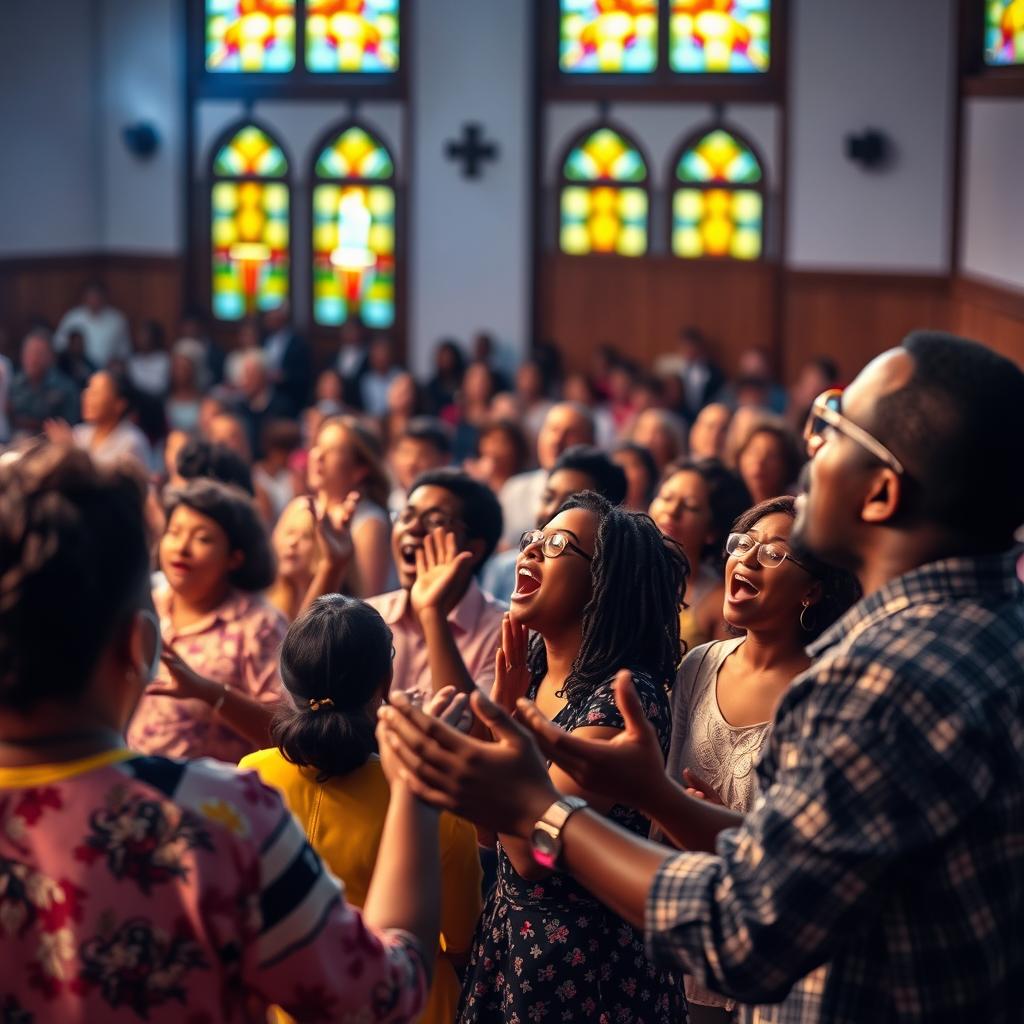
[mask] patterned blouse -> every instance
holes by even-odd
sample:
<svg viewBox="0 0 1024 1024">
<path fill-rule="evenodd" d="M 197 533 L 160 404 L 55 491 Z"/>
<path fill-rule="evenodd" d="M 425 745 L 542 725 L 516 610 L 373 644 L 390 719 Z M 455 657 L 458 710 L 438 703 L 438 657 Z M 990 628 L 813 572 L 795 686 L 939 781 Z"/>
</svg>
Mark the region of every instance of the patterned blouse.
<svg viewBox="0 0 1024 1024">
<path fill-rule="evenodd" d="M 188 763 L 117 750 L 75 762 L 0 770 L 0 1008 L 0 1021 L 30 1024 L 57 1021 L 146 1021 L 150 1024 L 232 1024 L 262 1019 L 268 1005 L 278 1003 L 300 1020 L 374 1024 L 415 1020 L 424 1004 L 428 984 L 418 944 L 404 931 L 369 932 L 276 794 L 255 776 L 209 760 Z"/>
<path fill-rule="evenodd" d="M 174 627 L 171 616 L 174 592 L 168 586 L 154 593 L 154 602 L 160 621 L 164 648 L 173 647 L 191 669 L 203 676 L 229 686 L 261 702 L 275 704 L 282 696 L 278 665 L 279 650 L 287 629 L 285 618 L 259 595 L 234 592 L 208 616 L 180 630 Z M 232 729 L 204 701 L 146 694 L 142 697 L 128 731 L 128 745 L 142 753 L 184 758 L 211 757 L 234 764 L 257 747 Z M 161 664 L 157 679 L 169 683 L 168 669 Z"/>
</svg>

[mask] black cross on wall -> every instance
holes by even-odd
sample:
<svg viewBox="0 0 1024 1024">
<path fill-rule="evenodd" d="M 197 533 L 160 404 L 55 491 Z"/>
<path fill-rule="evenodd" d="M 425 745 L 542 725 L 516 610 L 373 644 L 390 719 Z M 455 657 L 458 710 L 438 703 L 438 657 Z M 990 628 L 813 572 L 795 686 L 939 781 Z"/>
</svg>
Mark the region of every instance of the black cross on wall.
<svg viewBox="0 0 1024 1024">
<path fill-rule="evenodd" d="M 476 178 L 481 176 L 482 165 L 485 160 L 495 160 L 499 154 L 496 143 L 483 141 L 483 128 L 478 122 L 463 124 L 461 141 L 447 141 L 445 152 L 448 159 L 462 162 L 462 176 L 469 178 Z"/>
</svg>

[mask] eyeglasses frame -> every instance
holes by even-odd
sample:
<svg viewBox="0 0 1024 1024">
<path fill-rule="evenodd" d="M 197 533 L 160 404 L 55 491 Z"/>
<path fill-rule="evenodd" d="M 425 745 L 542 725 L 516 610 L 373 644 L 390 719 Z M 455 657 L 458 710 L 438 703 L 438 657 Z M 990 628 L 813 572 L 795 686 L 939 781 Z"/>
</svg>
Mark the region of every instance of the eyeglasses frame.
<svg viewBox="0 0 1024 1024">
<path fill-rule="evenodd" d="M 740 553 L 740 559 L 744 558 L 753 551 L 759 564 L 766 569 L 780 568 L 784 561 L 788 559 L 811 576 L 816 578 L 816 574 L 788 551 L 783 551 L 783 560 L 775 565 L 766 565 L 760 558 L 761 549 L 773 542 L 764 542 L 756 540 L 748 533 L 733 532 L 728 535 L 726 541 L 726 552 L 733 558 L 737 553 L 728 551 L 729 542 L 734 537 L 740 538 L 745 537 L 755 546 L 749 551 Z"/>
<path fill-rule="evenodd" d="M 851 420 L 841 412 L 828 405 L 829 400 L 842 396 L 842 389 L 829 389 L 818 396 L 813 403 L 804 426 L 804 438 L 809 455 L 813 458 L 825 440 L 813 428 L 814 420 L 822 420 L 839 432 L 845 435 L 881 461 L 899 475 L 905 475 L 906 471 L 902 463 L 889 449 L 866 430 Z"/>
<path fill-rule="evenodd" d="M 542 552 L 546 558 L 556 558 L 563 554 L 566 549 L 570 549 L 582 557 L 588 562 L 592 562 L 593 556 L 589 555 L 581 548 L 570 540 L 563 530 L 555 530 L 549 535 L 542 530 L 526 530 L 520 537 L 520 553 L 525 552 L 529 547 L 540 543 Z M 550 555 L 543 550 L 543 546 L 547 541 L 549 536 L 557 535 L 564 537 L 566 547 Z M 534 537 L 531 541 L 527 542 L 526 537 Z M 540 535 L 538 539 L 533 535 Z"/>
</svg>

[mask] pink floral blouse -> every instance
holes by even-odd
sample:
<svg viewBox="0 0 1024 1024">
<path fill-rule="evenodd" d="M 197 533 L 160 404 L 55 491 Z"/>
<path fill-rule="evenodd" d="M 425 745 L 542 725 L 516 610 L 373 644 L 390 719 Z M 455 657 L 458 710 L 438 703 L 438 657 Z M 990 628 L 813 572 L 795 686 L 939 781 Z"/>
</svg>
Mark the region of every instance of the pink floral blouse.
<svg viewBox="0 0 1024 1024">
<path fill-rule="evenodd" d="M 160 621 L 164 648 L 172 647 L 195 672 L 217 682 L 224 683 L 261 702 L 276 703 L 283 696 L 278 665 L 279 652 L 287 627 L 284 617 L 259 595 L 235 592 L 206 618 L 177 631 L 170 618 L 174 592 L 166 587 L 154 593 L 154 602 Z M 128 732 L 128 746 L 143 753 L 185 758 L 212 757 L 234 764 L 257 747 L 232 729 L 203 701 L 148 694 L 142 697 Z M 169 682 L 168 670 L 161 664 L 158 679 Z"/>
<path fill-rule="evenodd" d="M 263 1020 L 268 1005 L 278 1004 L 299 1020 L 364 1024 L 415 1021 L 425 1002 L 427 980 L 418 943 L 404 931 L 368 931 L 277 795 L 252 774 L 209 760 L 187 763 L 118 750 L 73 763 L 0 770 L 0 1020 L 21 1023 L 146 1021 L 150 1024 L 229 1024 Z"/>
</svg>

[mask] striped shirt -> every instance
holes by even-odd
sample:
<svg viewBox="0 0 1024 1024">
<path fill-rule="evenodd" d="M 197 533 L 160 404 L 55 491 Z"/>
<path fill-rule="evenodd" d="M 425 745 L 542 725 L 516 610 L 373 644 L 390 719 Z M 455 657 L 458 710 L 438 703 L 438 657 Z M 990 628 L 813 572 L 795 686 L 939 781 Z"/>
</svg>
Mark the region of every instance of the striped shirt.
<svg viewBox="0 0 1024 1024">
<path fill-rule="evenodd" d="M 189 762 L 136 755 L 122 749 L 72 764 L 0 769 L 0 998 L 0 1019 L 15 1021 L 147 1021 L 153 1024 L 240 1022 L 261 1019 L 270 1004 L 281 1005 L 298 1019 L 358 1024 L 401 1024 L 415 1020 L 424 1006 L 427 985 L 421 951 L 412 936 L 399 931 L 372 932 L 345 900 L 342 885 L 328 872 L 276 792 L 264 786 L 255 773 L 240 771 L 212 760 Z"/>
<path fill-rule="evenodd" d="M 647 938 L 652 954 L 663 962 L 679 963 L 705 985 L 757 1007 L 758 1020 L 786 1024 L 910 1024 L 1008 1024 L 1024 1019 L 1024 590 L 1015 573 L 1016 552 L 1000 556 L 946 559 L 910 571 L 860 602 L 810 648 L 816 662 L 795 681 L 781 703 L 758 770 L 762 795 L 742 827 L 719 835 L 716 854 L 684 853 L 666 859 L 647 897 Z"/>
</svg>

